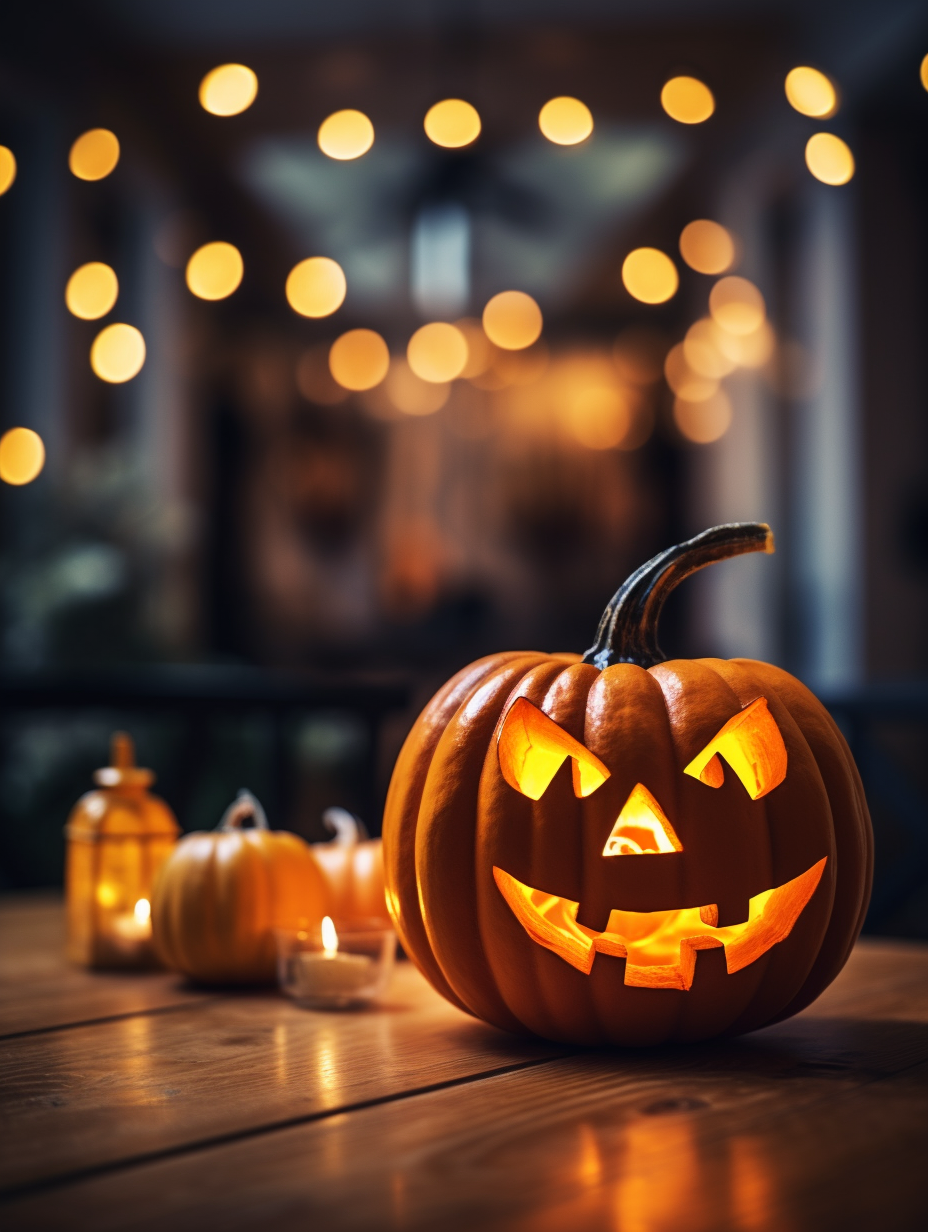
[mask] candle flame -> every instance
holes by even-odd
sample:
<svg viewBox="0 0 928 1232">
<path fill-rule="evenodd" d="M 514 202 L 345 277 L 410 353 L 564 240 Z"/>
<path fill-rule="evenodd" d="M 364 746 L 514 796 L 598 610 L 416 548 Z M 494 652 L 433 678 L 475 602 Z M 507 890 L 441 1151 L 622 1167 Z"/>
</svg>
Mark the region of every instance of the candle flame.
<svg viewBox="0 0 928 1232">
<path fill-rule="evenodd" d="M 327 916 L 323 918 L 321 928 L 323 948 L 326 954 L 334 954 L 338 948 L 338 939 L 336 930 L 333 922 L 331 918 Z"/>
<path fill-rule="evenodd" d="M 134 915 L 138 924 L 144 924 L 149 921 L 151 914 L 151 909 L 149 900 L 142 898 L 135 903 L 134 910 Z"/>
</svg>

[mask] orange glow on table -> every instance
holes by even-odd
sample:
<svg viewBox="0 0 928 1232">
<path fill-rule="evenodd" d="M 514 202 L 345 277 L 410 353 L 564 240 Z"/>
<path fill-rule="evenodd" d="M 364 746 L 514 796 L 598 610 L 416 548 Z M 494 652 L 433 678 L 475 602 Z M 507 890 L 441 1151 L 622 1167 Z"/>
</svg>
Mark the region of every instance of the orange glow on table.
<svg viewBox="0 0 928 1232">
<path fill-rule="evenodd" d="M 15 427 L 5 432 L 0 439 L 0 480 L 14 486 L 21 486 L 32 482 L 42 471 L 45 460 L 45 450 L 43 441 L 37 433 L 30 429 L 22 427 Z"/>
<path fill-rule="evenodd" d="M 114 133 L 107 129 L 97 128 L 86 132 L 76 139 L 69 152 L 69 168 L 77 178 L 87 181 L 97 181 L 107 177 L 115 168 L 120 158 L 120 144 Z"/>
</svg>

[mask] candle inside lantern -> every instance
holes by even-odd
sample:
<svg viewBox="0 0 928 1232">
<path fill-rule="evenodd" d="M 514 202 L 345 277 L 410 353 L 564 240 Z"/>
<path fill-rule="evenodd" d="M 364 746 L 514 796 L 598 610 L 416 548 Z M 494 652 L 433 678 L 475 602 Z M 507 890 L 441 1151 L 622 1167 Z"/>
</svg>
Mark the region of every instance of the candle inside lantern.
<svg viewBox="0 0 928 1232">
<path fill-rule="evenodd" d="M 314 1004 L 341 1007 L 357 999 L 365 999 L 377 976 L 375 959 L 368 955 L 340 952 L 337 933 L 332 919 L 326 916 L 321 923 L 323 951 L 297 953 L 293 959 L 293 996 Z"/>
<path fill-rule="evenodd" d="M 141 897 L 135 904 L 132 913 L 121 913 L 113 917 L 111 926 L 114 943 L 118 948 L 123 948 L 128 952 L 140 945 L 147 945 L 151 939 L 152 933 L 150 901 Z"/>
</svg>

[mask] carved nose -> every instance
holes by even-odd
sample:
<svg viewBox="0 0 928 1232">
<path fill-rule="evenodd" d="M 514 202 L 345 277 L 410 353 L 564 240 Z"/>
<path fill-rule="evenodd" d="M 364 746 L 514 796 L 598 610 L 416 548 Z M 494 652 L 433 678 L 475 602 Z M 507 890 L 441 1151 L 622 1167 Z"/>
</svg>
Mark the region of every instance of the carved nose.
<svg viewBox="0 0 928 1232">
<path fill-rule="evenodd" d="M 603 856 L 662 854 L 684 850 L 663 809 L 650 791 L 642 783 L 637 783 L 625 803 L 607 840 L 603 852 Z"/>
</svg>

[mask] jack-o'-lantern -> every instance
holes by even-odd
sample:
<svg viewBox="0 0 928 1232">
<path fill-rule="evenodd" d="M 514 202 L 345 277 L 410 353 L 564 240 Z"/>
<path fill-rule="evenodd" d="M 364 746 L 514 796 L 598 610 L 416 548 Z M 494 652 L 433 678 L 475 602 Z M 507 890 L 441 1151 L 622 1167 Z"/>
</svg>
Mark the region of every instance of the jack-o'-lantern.
<svg viewBox="0 0 928 1232">
<path fill-rule="evenodd" d="M 697 569 L 739 553 L 774 550 L 771 532 L 763 523 L 719 526 L 657 556 L 629 577 L 607 606 L 593 647 L 585 655 L 509 652 L 481 659 L 453 677 L 426 707 L 403 746 L 391 782 L 383 823 L 387 903 L 407 952 L 435 987 L 456 1005 L 504 1029 L 583 1044 L 648 1044 L 745 1032 L 794 1014 L 812 1001 L 839 973 L 860 931 L 870 893 L 873 836 L 862 787 L 848 747 L 826 709 L 799 681 L 775 666 L 747 659 L 665 660 L 657 641 L 657 619 L 669 591 Z"/>
</svg>

